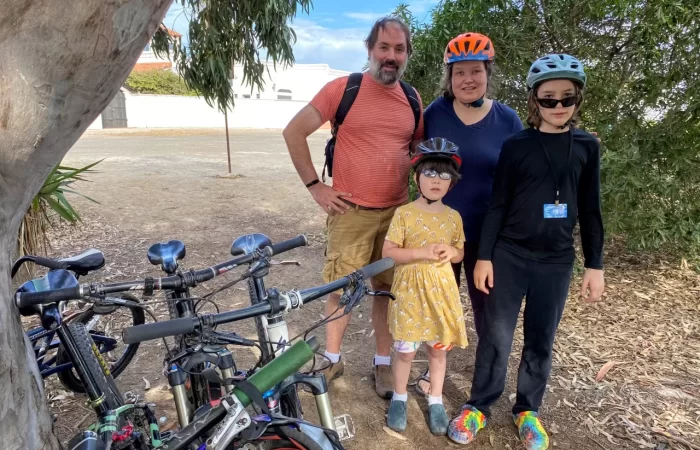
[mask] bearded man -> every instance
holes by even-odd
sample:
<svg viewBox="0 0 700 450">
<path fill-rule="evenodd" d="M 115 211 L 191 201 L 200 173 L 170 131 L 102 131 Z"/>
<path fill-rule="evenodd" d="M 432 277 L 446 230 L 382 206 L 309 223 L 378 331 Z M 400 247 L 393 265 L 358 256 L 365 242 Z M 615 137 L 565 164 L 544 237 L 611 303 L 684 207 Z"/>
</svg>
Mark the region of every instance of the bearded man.
<svg viewBox="0 0 700 450">
<path fill-rule="evenodd" d="M 422 106 L 418 92 L 400 80 L 412 51 L 409 27 L 398 18 L 387 17 L 376 21 L 365 41 L 369 59 L 369 70 L 363 73 L 339 78 L 330 82 L 290 121 L 283 134 L 295 168 L 314 199 L 327 215 L 327 243 L 323 273 L 324 282 L 333 281 L 381 258 L 382 248 L 389 225 L 396 208 L 408 201 L 408 181 L 410 166 L 408 150 L 424 138 Z M 393 393 L 390 354 L 392 339 L 387 323 L 389 297 L 373 297 L 372 322 L 377 347 L 372 369 L 377 395 L 390 399 Z M 311 158 L 307 138 L 328 121 L 333 122 L 335 141 L 332 161 L 326 160 L 333 174 L 332 185 L 320 182 Z M 328 382 L 342 375 L 345 363 L 340 354 L 342 339 L 351 316 L 347 315 L 326 325 L 326 356 L 331 363 L 324 371 Z M 389 270 L 370 280 L 373 290 L 390 291 L 394 271 Z M 326 303 L 326 314 L 341 315 L 339 307 L 340 293 L 332 293 Z M 347 109 L 347 98 L 353 99 L 341 126 L 336 121 L 336 114 L 345 96 L 344 109 Z"/>
</svg>

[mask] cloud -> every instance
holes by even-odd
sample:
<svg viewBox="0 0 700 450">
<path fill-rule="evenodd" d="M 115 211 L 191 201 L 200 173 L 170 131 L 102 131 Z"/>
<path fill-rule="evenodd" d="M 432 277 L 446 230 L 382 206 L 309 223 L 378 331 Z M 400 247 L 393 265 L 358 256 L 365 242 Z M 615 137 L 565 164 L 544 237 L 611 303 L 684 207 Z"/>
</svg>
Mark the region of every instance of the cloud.
<svg viewBox="0 0 700 450">
<path fill-rule="evenodd" d="M 367 57 L 364 40 L 368 31 L 367 27 L 328 28 L 314 21 L 297 17 L 291 25 L 297 36 L 297 40 L 293 48 L 296 63 L 325 63 L 334 69 L 350 71 L 360 71 L 366 61 Z"/>
<path fill-rule="evenodd" d="M 343 16 L 359 21 L 366 22 L 374 22 L 380 18 L 384 16 L 388 15 L 392 12 L 344 12 Z"/>
<path fill-rule="evenodd" d="M 439 3 L 439 0 L 416 0 L 407 2 L 408 8 L 419 21 L 424 18 L 419 15 L 424 15 L 430 12 L 431 9 Z"/>
</svg>

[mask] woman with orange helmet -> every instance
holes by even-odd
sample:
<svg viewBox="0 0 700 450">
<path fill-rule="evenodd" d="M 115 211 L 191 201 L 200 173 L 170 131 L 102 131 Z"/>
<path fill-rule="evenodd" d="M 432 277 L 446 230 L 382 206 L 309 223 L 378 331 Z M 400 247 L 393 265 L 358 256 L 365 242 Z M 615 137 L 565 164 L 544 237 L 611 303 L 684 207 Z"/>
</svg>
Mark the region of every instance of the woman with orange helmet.
<svg viewBox="0 0 700 450">
<path fill-rule="evenodd" d="M 466 238 L 465 255 L 463 263 L 452 265 L 459 285 L 463 266 L 464 267 L 477 335 L 481 335 L 486 295 L 476 288 L 473 277 L 482 223 L 486 215 L 491 194 L 494 173 L 502 145 L 506 138 L 523 129 L 523 124 L 513 109 L 488 97 L 488 93 L 495 57 L 495 48 L 489 37 L 475 32 L 466 32 L 455 37 L 447 44 L 444 54 L 444 74 L 442 82 L 443 95 L 430 104 L 424 113 L 425 133 L 426 138 L 442 137 L 456 144 L 463 162 L 460 168 L 460 180 L 444 198 L 444 203 L 461 213 Z M 429 373 L 425 372 L 419 379 L 416 388 L 418 392 L 425 395 L 429 393 Z"/>
</svg>

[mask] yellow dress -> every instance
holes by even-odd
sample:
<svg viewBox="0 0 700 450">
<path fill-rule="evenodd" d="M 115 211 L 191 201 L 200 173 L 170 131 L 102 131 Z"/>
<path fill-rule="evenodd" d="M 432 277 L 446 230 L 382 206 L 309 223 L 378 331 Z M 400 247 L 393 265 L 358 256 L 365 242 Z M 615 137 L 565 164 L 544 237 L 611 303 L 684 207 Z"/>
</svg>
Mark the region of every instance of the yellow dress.
<svg viewBox="0 0 700 450">
<path fill-rule="evenodd" d="M 445 345 L 452 345 L 464 348 L 467 344 L 467 337 L 459 291 L 450 261 L 443 263 L 425 260 L 396 266 L 392 288 L 392 292 L 397 300 L 391 301 L 389 311 L 389 326 L 394 340 L 401 340 L 413 342 L 428 342 L 436 340 Z M 449 244 L 459 249 L 463 248 L 465 240 L 462 221 L 458 212 L 448 207 L 442 213 L 431 213 L 420 209 L 412 203 L 400 207 L 396 210 L 385 239 L 403 248 L 418 248 L 431 244 Z"/>
</svg>

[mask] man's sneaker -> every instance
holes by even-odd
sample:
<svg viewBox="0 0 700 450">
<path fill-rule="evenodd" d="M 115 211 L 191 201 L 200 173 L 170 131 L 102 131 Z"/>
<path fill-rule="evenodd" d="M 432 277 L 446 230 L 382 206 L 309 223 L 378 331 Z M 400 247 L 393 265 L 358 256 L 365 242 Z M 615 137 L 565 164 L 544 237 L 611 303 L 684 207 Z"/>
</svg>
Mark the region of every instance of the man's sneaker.
<svg viewBox="0 0 700 450">
<path fill-rule="evenodd" d="M 518 430 L 521 441 L 526 450 L 545 450 L 549 448 L 549 438 L 536 412 L 532 411 L 526 411 L 514 415 L 513 418 Z"/>
<path fill-rule="evenodd" d="M 373 367 L 372 374 L 375 381 L 375 391 L 381 398 L 388 399 L 392 398 L 393 394 L 393 378 L 391 368 L 389 365 L 375 365 Z"/>
<path fill-rule="evenodd" d="M 333 380 L 343 375 L 344 371 L 344 362 L 342 356 L 337 363 L 332 363 L 328 366 L 320 371 L 320 372 L 324 374 L 327 383 L 329 383 Z"/>
<path fill-rule="evenodd" d="M 460 444 L 468 444 L 474 440 L 479 430 L 485 427 L 487 420 L 483 413 L 470 405 L 464 405 L 463 409 L 460 415 L 453 419 L 448 428 L 447 434 L 450 440 Z"/>
<path fill-rule="evenodd" d="M 388 411 L 387 418 L 387 427 L 395 431 L 401 432 L 405 431 L 407 424 L 407 402 L 398 400 L 392 400 Z"/>
</svg>

